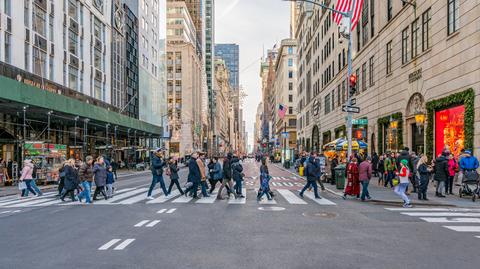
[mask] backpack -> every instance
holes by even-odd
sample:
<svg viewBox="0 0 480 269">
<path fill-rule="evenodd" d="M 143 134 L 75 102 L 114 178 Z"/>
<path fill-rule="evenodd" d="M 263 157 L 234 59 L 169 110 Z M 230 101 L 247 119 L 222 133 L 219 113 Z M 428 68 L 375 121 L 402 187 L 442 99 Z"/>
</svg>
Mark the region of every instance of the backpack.
<svg viewBox="0 0 480 269">
<path fill-rule="evenodd" d="M 32 178 L 35 179 L 37 178 L 37 166 L 34 165 L 33 168 L 32 174 Z"/>
</svg>

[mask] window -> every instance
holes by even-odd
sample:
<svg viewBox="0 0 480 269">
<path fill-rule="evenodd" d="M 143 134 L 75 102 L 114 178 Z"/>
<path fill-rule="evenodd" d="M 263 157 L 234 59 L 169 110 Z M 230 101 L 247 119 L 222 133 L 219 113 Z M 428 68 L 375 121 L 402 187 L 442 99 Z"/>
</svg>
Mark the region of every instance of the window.
<svg viewBox="0 0 480 269">
<path fill-rule="evenodd" d="M 332 90 L 331 93 L 331 102 L 332 100 L 331 104 L 332 103 L 331 107 L 332 111 L 335 109 L 335 90 Z"/>
<path fill-rule="evenodd" d="M 431 10 L 429 7 L 429 9 L 425 11 L 422 15 L 422 50 L 424 51 L 428 50 L 431 46 L 431 24 L 430 26 L 431 18 Z"/>
<path fill-rule="evenodd" d="M 391 41 L 387 43 L 386 50 L 386 75 L 391 74 L 392 70 L 392 41 Z"/>
<path fill-rule="evenodd" d="M 68 15 L 73 18 L 73 19 L 78 20 L 77 13 L 78 15 L 78 4 L 77 0 L 68 0 Z"/>
<path fill-rule="evenodd" d="M 289 127 L 296 127 L 296 121 L 298 120 L 294 119 L 289 119 Z"/>
<path fill-rule="evenodd" d="M 346 101 L 347 94 L 346 89 L 346 85 L 345 81 L 346 80 L 342 81 L 342 103 L 343 105 Z"/>
<path fill-rule="evenodd" d="M 288 66 L 291 67 L 293 66 L 293 59 L 288 59 Z"/>
<path fill-rule="evenodd" d="M 289 114 L 293 114 L 293 107 L 289 107 L 288 112 Z"/>
<path fill-rule="evenodd" d="M 289 95 L 288 98 L 289 102 L 293 102 L 293 95 Z"/>
<path fill-rule="evenodd" d="M 4 12 L 9 16 L 11 16 L 11 0 L 4 0 Z"/>
<path fill-rule="evenodd" d="M 358 69 L 356 69 L 355 74 L 357 78 L 357 88 L 356 95 L 359 95 L 360 93 L 359 86 L 363 84 L 360 83 L 362 83 L 362 79 L 360 77 L 360 70 Z"/>
<path fill-rule="evenodd" d="M 291 91 L 293 90 L 293 83 L 291 82 L 289 82 L 288 90 Z"/>
<path fill-rule="evenodd" d="M 359 52 L 361 48 L 361 37 L 360 28 L 362 27 L 358 26 L 360 27 L 357 27 L 357 52 Z"/>
<path fill-rule="evenodd" d="M 393 15 L 392 8 L 393 10 L 392 4 L 392 0 L 387 0 L 387 20 L 390 21 L 392 19 Z"/>
<path fill-rule="evenodd" d="M 49 79 L 53 81 L 54 79 L 54 58 L 55 57 L 51 56 L 49 58 Z"/>
<path fill-rule="evenodd" d="M 25 66 L 25 70 L 28 71 L 30 71 L 29 68 L 30 54 L 29 45 L 26 41 L 25 43 L 25 47 L 24 45 L 25 52 L 24 50 L 25 55 L 24 62 Z"/>
<path fill-rule="evenodd" d="M 337 90 L 337 107 L 340 107 L 341 103 L 341 87 L 339 83 Z"/>
<path fill-rule="evenodd" d="M 29 0 L 24 0 L 24 23 L 25 27 L 29 28 L 30 27 L 30 23 L 29 18 L 30 18 L 29 5 Z"/>
<path fill-rule="evenodd" d="M 375 84 L 374 81 L 374 56 L 372 56 L 369 60 L 369 85 L 372 86 Z"/>
<path fill-rule="evenodd" d="M 10 34 L 7 32 L 5 32 L 5 50 L 4 48 L 5 54 L 5 62 L 7 63 L 11 63 L 11 34 Z"/>
<path fill-rule="evenodd" d="M 330 113 L 330 94 L 327 94 L 324 101 L 325 102 L 324 109 L 324 114 L 326 114 Z"/>
<path fill-rule="evenodd" d="M 94 97 L 99 100 L 102 100 L 102 85 L 101 81 L 97 80 L 94 80 Z"/>
<path fill-rule="evenodd" d="M 460 0 L 448 0 L 448 35 L 449 35 L 457 31 L 459 27 L 459 4 Z"/>
<path fill-rule="evenodd" d="M 365 63 L 367 62 L 363 63 L 362 68 L 362 76 L 361 83 L 362 81 L 361 88 L 362 86 L 362 91 L 365 91 L 367 88 L 367 63 Z"/>
<path fill-rule="evenodd" d="M 416 20 L 412 22 L 411 29 L 411 57 L 412 59 L 416 57 L 418 54 L 418 42 L 420 35 L 419 27 L 418 22 L 419 21 L 417 18 Z"/>
<path fill-rule="evenodd" d="M 35 4 L 33 6 L 33 30 L 37 32 L 39 34 L 43 36 L 46 36 L 46 14 L 44 10 L 43 10 Z"/>
<path fill-rule="evenodd" d="M 374 7 L 375 5 L 374 0 L 370 0 L 370 22 L 371 38 L 375 37 L 374 36 L 375 32 L 374 13 Z"/>
<path fill-rule="evenodd" d="M 77 34 L 70 30 L 69 31 L 68 35 L 69 37 L 69 44 L 68 48 L 69 52 L 77 56 L 78 56 L 78 38 Z"/>
<path fill-rule="evenodd" d="M 409 30 L 407 26 L 402 32 L 402 64 L 406 64 L 409 60 L 408 46 L 409 34 Z"/>
<path fill-rule="evenodd" d="M 54 18 L 51 14 L 49 17 L 49 38 L 51 42 L 54 42 Z"/>
<path fill-rule="evenodd" d="M 293 78 L 293 71 L 288 71 L 288 78 Z"/>
<path fill-rule="evenodd" d="M 72 66 L 69 66 L 69 82 L 68 87 L 74 90 L 78 90 L 78 69 Z"/>
<path fill-rule="evenodd" d="M 34 73 L 42 77 L 45 75 L 46 69 L 46 53 L 40 49 L 36 47 L 33 47 L 33 73 Z"/>
<path fill-rule="evenodd" d="M 288 53 L 289 55 L 293 54 L 293 47 L 288 47 Z"/>
<path fill-rule="evenodd" d="M 100 70 L 102 70 L 102 55 L 101 51 L 97 49 L 93 49 L 94 51 L 94 67 Z"/>
<path fill-rule="evenodd" d="M 364 47 L 368 42 L 368 41 L 370 34 L 368 27 L 369 14 L 369 1 L 367 0 L 368 1 L 364 1 L 362 9 L 362 18 L 361 22 L 362 32 L 362 43 Z"/>
</svg>

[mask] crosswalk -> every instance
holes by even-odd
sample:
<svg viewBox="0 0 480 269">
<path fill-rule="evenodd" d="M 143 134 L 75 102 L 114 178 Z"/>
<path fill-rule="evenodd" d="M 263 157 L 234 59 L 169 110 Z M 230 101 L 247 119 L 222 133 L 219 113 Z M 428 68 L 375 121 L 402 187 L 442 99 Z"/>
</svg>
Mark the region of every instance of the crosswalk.
<svg viewBox="0 0 480 269">
<path fill-rule="evenodd" d="M 462 233 L 474 233 L 475 238 L 480 238 L 480 208 L 476 209 L 472 208 L 434 208 L 420 207 L 418 208 L 385 208 L 386 210 L 399 213 L 405 216 L 416 217 L 428 223 L 436 224 L 450 230 Z"/>
<path fill-rule="evenodd" d="M 164 204 L 168 203 L 175 204 L 211 204 L 222 203 L 230 205 L 265 204 L 280 204 L 303 205 L 311 204 L 316 205 L 327 206 L 336 205 L 336 203 L 324 197 L 321 199 L 315 199 L 313 193 L 306 191 L 303 199 L 298 195 L 298 191 L 286 189 L 279 189 L 274 191 L 276 195 L 271 200 L 267 200 L 265 196 L 260 202 L 257 202 L 256 195 L 256 191 L 248 190 L 244 187 L 241 192 L 246 196 L 243 198 L 239 197 L 222 200 L 217 199 L 217 193 L 213 192 L 209 197 L 203 197 L 199 194 L 200 199 L 195 199 L 189 196 L 181 195 L 179 190 L 174 190 L 170 195 L 166 196 L 157 189 L 152 194 L 153 199 L 147 199 L 147 195 L 148 188 L 144 187 L 139 187 L 135 188 L 118 189 L 113 197 L 107 200 L 102 200 L 96 201 L 91 205 L 96 206 L 121 205 L 145 204 L 149 205 L 154 204 Z M 69 198 L 65 198 L 67 202 L 63 202 L 55 196 L 56 192 L 51 192 L 39 197 L 20 198 L 19 196 L 14 197 L 0 198 L 0 208 L 20 208 L 53 206 L 62 205 L 84 205 L 84 203 L 76 202 L 69 202 Z"/>
</svg>

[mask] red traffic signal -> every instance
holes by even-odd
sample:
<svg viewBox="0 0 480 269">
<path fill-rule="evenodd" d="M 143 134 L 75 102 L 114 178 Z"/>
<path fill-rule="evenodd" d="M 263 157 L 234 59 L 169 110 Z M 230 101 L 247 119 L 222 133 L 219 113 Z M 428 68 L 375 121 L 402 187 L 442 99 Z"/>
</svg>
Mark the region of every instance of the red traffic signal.
<svg viewBox="0 0 480 269">
<path fill-rule="evenodd" d="M 350 77 L 350 83 L 351 87 L 355 87 L 356 86 L 357 78 L 355 74 L 352 74 Z"/>
</svg>

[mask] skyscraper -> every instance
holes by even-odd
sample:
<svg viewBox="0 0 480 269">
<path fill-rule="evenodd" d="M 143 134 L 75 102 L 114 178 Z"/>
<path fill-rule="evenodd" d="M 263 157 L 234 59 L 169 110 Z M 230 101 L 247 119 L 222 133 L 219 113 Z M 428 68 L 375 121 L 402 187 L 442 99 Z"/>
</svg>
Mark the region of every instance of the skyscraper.
<svg viewBox="0 0 480 269">
<path fill-rule="evenodd" d="M 230 83 L 233 90 L 239 90 L 239 46 L 236 44 L 215 44 L 215 56 L 222 58 L 225 62 L 227 66 L 230 73 Z"/>
</svg>

